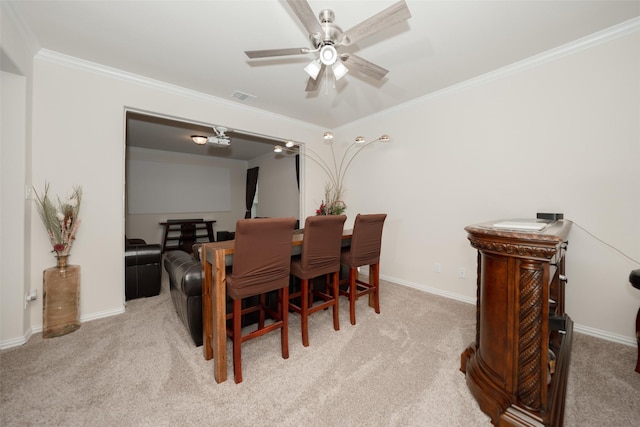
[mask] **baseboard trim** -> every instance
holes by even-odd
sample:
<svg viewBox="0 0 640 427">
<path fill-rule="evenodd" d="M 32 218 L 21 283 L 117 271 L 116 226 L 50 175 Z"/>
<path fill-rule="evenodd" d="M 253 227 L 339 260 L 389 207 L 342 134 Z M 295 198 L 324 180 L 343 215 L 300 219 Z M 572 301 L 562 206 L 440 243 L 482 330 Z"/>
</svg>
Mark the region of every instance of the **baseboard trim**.
<svg viewBox="0 0 640 427">
<path fill-rule="evenodd" d="M 83 316 L 81 314 L 81 322 L 86 322 L 90 321 L 109 317 L 122 314 L 126 311 L 124 305 L 116 309 L 108 310 L 100 312 L 93 313 Z"/>
<path fill-rule="evenodd" d="M 618 343 L 634 347 L 638 344 L 636 342 L 633 338 L 620 335 L 594 328 L 574 323 L 574 332 L 578 332 L 580 333 L 609 341 Z"/>
<path fill-rule="evenodd" d="M 33 334 L 42 332 L 43 324 L 33 325 L 33 326 L 27 330 L 23 336 L 17 337 L 2 341 L 0 341 L 0 350 L 2 350 L 20 346 L 26 344 Z M 109 317 L 122 314 L 126 311 L 124 305 L 116 309 L 108 310 L 100 312 L 97 312 L 82 316 L 80 319 L 81 323 L 89 322 L 95 320 Z"/>
<path fill-rule="evenodd" d="M 476 298 L 470 298 L 466 296 L 450 292 L 416 283 L 403 280 L 393 277 L 382 275 L 380 275 L 380 279 L 404 286 L 428 293 L 448 298 L 475 305 L 476 303 Z M 604 340 L 634 347 L 637 345 L 636 341 L 633 337 L 629 337 L 598 329 L 575 323 L 574 324 L 574 332 L 580 333 L 602 339 Z"/>
<path fill-rule="evenodd" d="M 0 350 L 2 350 L 10 348 L 19 346 L 25 344 L 34 332 L 33 328 L 29 328 L 23 336 L 9 339 L 10 340 L 0 341 Z"/>
</svg>

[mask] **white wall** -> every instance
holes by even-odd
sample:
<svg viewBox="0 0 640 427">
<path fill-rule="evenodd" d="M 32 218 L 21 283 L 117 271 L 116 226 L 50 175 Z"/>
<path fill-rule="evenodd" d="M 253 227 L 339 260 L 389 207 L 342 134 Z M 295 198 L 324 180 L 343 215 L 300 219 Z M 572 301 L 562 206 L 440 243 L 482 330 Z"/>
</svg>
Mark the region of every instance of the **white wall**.
<svg viewBox="0 0 640 427">
<path fill-rule="evenodd" d="M 31 230 L 29 226 L 31 219 L 30 201 L 25 200 L 25 188 L 30 185 L 31 161 L 31 125 L 32 61 L 29 48 L 5 10 L 4 5 L 0 2 L 0 26 L 1 36 L 0 55 L 2 98 L 0 113 L 1 130 L 0 141 L 1 149 L 0 202 L 0 256 L 2 260 L 0 264 L 0 348 L 19 344 L 25 341 L 29 335 L 29 321 L 31 308 L 24 308 L 25 295 L 30 289 L 30 241 Z"/>
<path fill-rule="evenodd" d="M 254 159 L 249 162 L 250 167 L 259 167 L 258 182 L 258 200 L 256 217 L 294 217 L 300 220 L 300 206 L 298 194 L 298 189 L 296 181 L 295 156 L 290 156 L 269 154 L 264 156 Z"/>
<path fill-rule="evenodd" d="M 230 178 L 231 210 L 225 211 L 215 211 L 183 213 L 126 214 L 126 235 L 133 238 L 142 238 L 148 243 L 162 244 L 164 227 L 159 224 L 169 219 L 186 218 L 202 218 L 208 220 L 215 220 L 214 231 L 231 230 L 235 229 L 235 221 L 244 217 L 245 209 L 245 194 L 247 161 L 231 160 L 205 156 L 183 154 L 171 152 L 128 147 L 127 152 L 128 160 L 140 160 L 187 165 L 191 164 L 205 166 L 228 169 Z M 179 203 L 181 194 L 165 194 L 167 198 L 175 199 L 175 203 Z M 180 177 L 176 175 L 179 184 Z M 213 181 L 210 185 L 217 185 Z"/>
<path fill-rule="evenodd" d="M 640 159 L 640 32 L 636 32 L 548 62 L 540 58 L 526 67 L 512 67 L 478 80 L 336 130 L 342 139 L 365 133 L 370 140 L 383 132 L 393 135 L 393 143 L 372 145 L 355 160 L 347 179 L 345 196 L 351 221 L 356 213 L 387 212 L 380 272 L 388 280 L 474 302 L 476 289 L 476 254 L 467 241 L 464 226 L 502 218 L 535 217 L 536 212 L 560 212 L 576 223 L 572 229 L 567 257 L 567 310 L 579 330 L 634 345 L 635 318 L 640 302 L 640 293 L 628 283 L 629 271 L 640 267 L 640 179 L 638 174 Z M 589 235 L 579 225 L 632 258 L 634 262 Z M 458 278 L 458 267 L 465 267 L 468 279 Z M 435 273 L 434 263 L 442 263 L 442 273 Z"/>
<path fill-rule="evenodd" d="M 0 94 L 2 118 L 2 124 L 0 136 L 0 162 L 1 166 L 0 179 L 0 192 L 2 203 L 0 211 L 0 277 L 2 285 L 0 289 L 0 336 L 15 337 L 23 336 L 26 319 L 26 307 L 16 302 L 23 301 L 29 291 L 26 286 L 24 261 L 25 245 L 24 239 L 25 225 L 25 189 L 24 185 L 26 144 L 24 144 L 26 127 L 26 77 L 2 71 L 0 75 Z M 21 180 L 14 180 L 12 174 L 20 176 Z"/>
<path fill-rule="evenodd" d="M 234 231 L 236 220 L 244 218 L 246 207 L 245 201 L 247 168 L 259 166 L 259 199 L 257 216 L 278 217 L 292 216 L 299 219 L 299 195 L 295 175 L 295 161 L 293 157 L 278 156 L 270 154 L 254 159 L 250 162 L 211 157 L 129 147 L 127 151 L 128 160 L 143 160 L 186 165 L 193 164 L 229 169 L 231 188 L 230 188 L 232 209 L 228 211 L 215 211 L 183 213 L 133 214 L 126 213 L 126 236 L 141 238 L 150 243 L 162 243 L 164 229 L 160 224 L 168 219 L 187 218 L 200 218 L 217 221 L 213 225 L 214 231 Z M 179 199 L 181 194 L 166 194 L 166 197 Z M 180 176 L 176 176 L 178 186 Z M 217 185 L 214 181 L 210 185 Z"/>
</svg>

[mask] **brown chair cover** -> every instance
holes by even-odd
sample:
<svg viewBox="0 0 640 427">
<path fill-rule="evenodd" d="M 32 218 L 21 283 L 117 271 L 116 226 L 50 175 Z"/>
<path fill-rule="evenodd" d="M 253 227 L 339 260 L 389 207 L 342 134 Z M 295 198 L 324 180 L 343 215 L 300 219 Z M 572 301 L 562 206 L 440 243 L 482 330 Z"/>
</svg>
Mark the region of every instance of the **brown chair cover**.
<svg viewBox="0 0 640 427">
<path fill-rule="evenodd" d="M 282 288 L 288 285 L 290 266 L 293 229 L 296 222 L 295 218 L 263 218 L 255 219 L 239 220 L 236 226 L 234 252 L 234 257 L 231 275 L 227 276 L 227 293 L 232 299 L 244 298 L 265 293 L 269 291 Z"/>
<path fill-rule="evenodd" d="M 355 220 L 350 247 L 342 252 L 341 259 L 341 264 L 349 266 L 349 278 L 341 281 L 340 285 L 349 284 L 348 290 L 341 290 L 340 293 L 349 297 L 350 307 L 350 320 L 352 324 L 356 325 L 355 314 L 355 302 L 361 295 L 371 294 L 371 301 L 376 313 L 380 313 L 379 302 L 379 263 L 381 247 L 382 231 L 387 214 L 370 214 L 366 215 L 358 214 Z M 370 273 L 368 283 L 357 278 L 357 267 L 370 265 Z"/>
<path fill-rule="evenodd" d="M 350 248 L 342 252 L 341 263 L 354 268 L 366 265 L 370 265 L 379 263 L 383 225 L 387 215 L 385 214 L 370 214 L 366 215 L 358 214 L 355 220 Z"/>
<path fill-rule="evenodd" d="M 291 273 L 302 279 L 309 279 L 340 270 L 341 245 L 343 229 L 346 219 L 345 215 L 323 215 L 307 217 L 305 222 L 303 243 L 301 256 L 291 260 Z"/>
<path fill-rule="evenodd" d="M 233 319 L 231 328 L 227 328 L 227 333 L 233 341 L 233 354 L 234 376 L 236 384 L 242 382 L 241 355 L 241 346 L 242 342 L 261 336 L 269 332 L 280 329 L 282 357 L 287 360 L 288 356 L 288 291 L 292 238 L 296 218 L 269 218 L 265 219 L 245 219 L 237 221 L 236 228 L 233 265 L 227 277 L 227 295 L 233 299 L 233 311 L 226 318 Z M 242 314 L 260 311 L 258 328 L 242 337 L 241 320 Z M 273 290 L 278 290 L 278 311 L 274 312 L 265 304 L 265 293 Z M 260 294 L 260 300 L 257 306 L 242 309 L 242 299 Z M 274 318 L 274 322 L 265 326 L 265 311 Z"/>
<path fill-rule="evenodd" d="M 307 217 L 305 222 L 303 243 L 301 256 L 291 259 L 291 274 L 301 279 L 301 291 L 290 294 L 289 308 L 293 311 L 301 314 L 302 337 L 304 346 L 309 346 L 308 333 L 308 315 L 332 306 L 333 310 L 334 329 L 339 330 L 338 292 L 342 235 L 346 216 L 340 215 L 336 216 L 317 216 Z M 333 291 L 332 296 L 328 292 L 314 291 L 311 279 L 330 274 Z M 325 301 L 321 304 L 313 306 L 313 299 L 309 299 L 310 295 L 316 295 Z M 294 304 L 291 300 L 300 296 L 300 306 Z M 330 283 L 327 279 L 327 288 Z"/>
</svg>

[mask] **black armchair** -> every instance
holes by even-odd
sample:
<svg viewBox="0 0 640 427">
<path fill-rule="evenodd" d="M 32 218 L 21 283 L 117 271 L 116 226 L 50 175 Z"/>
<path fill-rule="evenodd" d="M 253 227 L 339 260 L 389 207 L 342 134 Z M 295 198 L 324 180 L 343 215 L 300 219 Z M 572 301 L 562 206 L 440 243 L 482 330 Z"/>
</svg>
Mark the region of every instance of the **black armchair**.
<svg viewBox="0 0 640 427">
<path fill-rule="evenodd" d="M 128 300 L 137 298 L 154 296 L 160 294 L 161 282 L 161 245 L 157 244 L 147 244 L 143 239 L 127 239 L 125 236 L 125 299 Z"/>
</svg>

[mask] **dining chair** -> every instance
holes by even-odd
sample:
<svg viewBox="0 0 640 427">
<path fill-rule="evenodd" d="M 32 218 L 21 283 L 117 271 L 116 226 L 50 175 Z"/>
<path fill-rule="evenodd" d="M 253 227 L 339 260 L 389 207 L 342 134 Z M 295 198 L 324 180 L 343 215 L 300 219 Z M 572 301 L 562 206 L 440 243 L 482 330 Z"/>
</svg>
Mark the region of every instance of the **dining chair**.
<svg viewBox="0 0 640 427">
<path fill-rule="evenodd" d="M 242 379 L 241 344 L 246 341 L 256 338 L 279 329 L 281 333 L 281 350 L 283 359 L 289 358 L 288 343 L 288 299 L 292 237 L 296 218 L 268 218 L 264 219 L 243 219 L 236 222 L 233 264 L 226 280 L 227 295 L 232 299 L 232 312 L 226 318 L 232 320 L 232 327 L 227 329 L 227 335 L 233 340 L 233 362 L 235 383 L 241 383 Z M 241 315 L 259 311 L 257 329 L 242 336 Z M 275 311 L 266 304 L 266 293 L 278 290 L 277 308 Z M 242 300 L 259 295 L 259 304 L 242 309 Z M 274 321 L 265 326 L 265 313 L 270 315 Z"/>
<path fill-rule="evenodd" d="M 350 321 L 352 325 L 356 325 L 355 304 L 358 298 L 368 293 L 376 313 L 380 314 L 379 297 L 379 264 L 383 224 L 386 218 L 387 214 L 358 214 L 355 218 L 350 247 L 341 252 L 341 264 L 349 267 L 349 277 L 340 281 L 340 294 L 348 297 L 350 305 Z M 358 267 L 369 265 L 369 276 L 367 281 L 361 280 L 358 276 Z M 342 285 L 348 284 L 348 288 L 343 289 Z"/>
<path fill-rule="evenodd" d="M 303 346 L 309 346 L 308 319 L 309 315 L 333 306 L 333 321 L 335 331 L 339 330 L 339 309 L 338 305 L 339 295 L 339 276 L 342 235 L 346 216 L 342 215 L 321 216 L 308 216 L 305 221 L 303 242 L 301 255 L 293 258 L 291 262 L 291 275 L 300 279 L 300 290 L 289 294 L 289 309 L 301 315 L 301 327 Z M 327 276 L 325 291 L 313 288 L 313 279 Z M 323 302 L 314 305 L 313 296 L 319 297 Z M 300 304 L 296 305 L 294 301 L 299 297 Z M 330 286 L 333 290 L 331 295 L 328 291 Z"/>
</svg>

